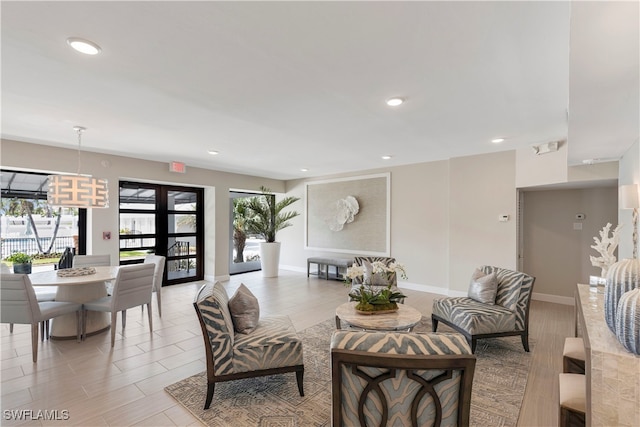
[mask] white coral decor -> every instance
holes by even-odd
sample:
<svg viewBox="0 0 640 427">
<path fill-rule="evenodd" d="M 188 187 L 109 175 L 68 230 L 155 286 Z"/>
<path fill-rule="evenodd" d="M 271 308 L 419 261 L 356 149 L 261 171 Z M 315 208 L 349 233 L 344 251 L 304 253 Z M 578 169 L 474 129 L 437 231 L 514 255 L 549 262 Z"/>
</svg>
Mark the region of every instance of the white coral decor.
<svg viewBox="0 0 640 427">
<path fill-rule="evenodd" d="M 601 268 L 601 277 L 606 277 L 608 269 L 616 262 L 616 257 L 614 253 L 618 245 L 619 239 L 619 232 L 623 224 L 619 224 L 613 231 L 610 238 L 609 234 L 612 224 L 607 222 L 607 225 L 599 232 L 600 238 L 594 237 L 595 244 L 590 247 L 600 253 L 601 257 L 590 256 L 590 259 L 593 266 Z"/>
</svg>

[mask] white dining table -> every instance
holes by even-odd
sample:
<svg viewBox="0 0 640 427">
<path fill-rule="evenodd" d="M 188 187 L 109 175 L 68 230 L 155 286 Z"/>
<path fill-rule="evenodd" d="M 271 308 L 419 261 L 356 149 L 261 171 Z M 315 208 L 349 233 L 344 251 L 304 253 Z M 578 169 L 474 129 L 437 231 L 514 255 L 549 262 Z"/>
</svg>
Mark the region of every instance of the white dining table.
<svg viewBox="0 0 640 427">
<path fill-rule="evenodd" d="M 63 301 L 83 303 L 107 296 L 106 282 L 113 280 L 117 277 L 119 266 L 95 266 L 96 273 L 87 275 L 66 277 L 58 277 L 57 270 L 32 273 L 29 277 L 33 286 L 57 286 L 56 301 Z M 76 339 L 76 314 L 68 314 L 54 318 L 50 333 L 50 337 L 54 339 Z M 110 317 L 109 313 L 90 311 L 87 315 L 87 321 L 85 327 L 87 336 L 94 335 L 108 330 L 110 326 Z"/>
</svg>

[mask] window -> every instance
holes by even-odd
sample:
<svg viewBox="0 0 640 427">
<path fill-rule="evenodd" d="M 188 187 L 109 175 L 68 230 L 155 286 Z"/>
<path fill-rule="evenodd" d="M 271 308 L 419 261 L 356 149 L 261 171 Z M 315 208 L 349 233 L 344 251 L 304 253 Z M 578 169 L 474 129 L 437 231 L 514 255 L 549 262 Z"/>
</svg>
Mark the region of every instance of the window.
<svg viewBox="0 0 640 427">
<path fill-rule="evenodd" d="M 8 170 L 1 170 L 2 189 L 0 234 L 2 239 L 2 259 L 16 252 L 24 252 L 37 258 L 34 267 L 34 271 L 52 270 L 67 247 L 71 247 L 79 254 L 85 254 L 86 230 L 86 209 L 57 208 L 47 205 L 47 194 L 48 174 Z"/>
</svg>

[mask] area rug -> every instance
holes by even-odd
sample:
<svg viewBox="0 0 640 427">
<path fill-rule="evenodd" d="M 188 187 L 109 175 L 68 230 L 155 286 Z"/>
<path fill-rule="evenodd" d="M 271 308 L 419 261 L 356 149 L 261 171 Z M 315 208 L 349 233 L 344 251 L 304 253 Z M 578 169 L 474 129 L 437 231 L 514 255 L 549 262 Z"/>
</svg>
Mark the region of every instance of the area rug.
<svg viewBox="0 0 640 427">
<path fill-rule="evenodd" d="M 335 321 L 331 319 L 299 332 L 303 341 L 305 370 L 304 381 L 304 397 L 299 396 L 295 378 L 293 373 L 216 384 L 214 396 L 210 409 L 203 410 L 206 393 L 206 373 L 202 372 L 166 387 L 166 391 L 203 423 L 208 426 L 223 427 L 295 427 L 330 426 L 331 406 L 331 389 L 329 348 L 331 335 L 335 328 Z M 516 426 L 526 384 L 532 354 L 524 351 L 519 337 L 479 340 L 476 350 L 477 361 L 473 384 L 471 407 L 471 426 Z M 414 328 L 415 332 L 431 332 L 431 320 L 423 316 L 421 323 Z M 530 348 L 533 352 L 535 343 L 530 341 Z M 446 325 L 438 329 L 446 332 Z"/>
</svg>

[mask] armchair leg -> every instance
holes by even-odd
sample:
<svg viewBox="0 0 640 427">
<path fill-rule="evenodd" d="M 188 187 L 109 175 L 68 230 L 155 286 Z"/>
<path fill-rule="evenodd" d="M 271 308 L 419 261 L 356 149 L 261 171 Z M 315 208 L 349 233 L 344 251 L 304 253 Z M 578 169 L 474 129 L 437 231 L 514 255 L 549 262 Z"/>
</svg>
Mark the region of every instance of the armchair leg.
<svg viewBox="0 0 640 427">
<path fill-rule="evenodd" d="M 126 326 L 126 310 L 122 310 L 122 326 L 123 332 Z"/>
<path fill-rule="evenodd" d="M 303 385 L 304 367 L 303 369 L 296 371 L 296 377 L 298 389 L 301 397 L 304 397 Z"/>
<path fill-rule="evenodd" d="M 470 344 L 472 354 L 475 354 L 475 351 L 477 343 L 477 339 L 472 337 L 470 343 L 469 341 L 469 346 Z"/>
<path fill-rule="evenodd" d="M 11 323 L 9 325 L 9 329 L 10 333 L 13 333 L 14 325 L 15 324 Z"/>
<path fill-rule="evenodd" d="M 436 332 L 437 330 L 438 325 L 439 321 L 434 317 L 432 315 L 432 332 Z"/>
<path fill-rule="evenodd" d="M 525 351 L 527 352 L 531 351 L 529 349 L 528 335 L 528 332 L 526 331 L 522 333 L 521 338 L 523 346 Z"/>
<path fill-rule="evenodd" d="M 204 409 L 209 409 L 214 393 L 215 385 L 216 384 L 212 382 L 207 384 L 207 394 Z"/>
</svg>

